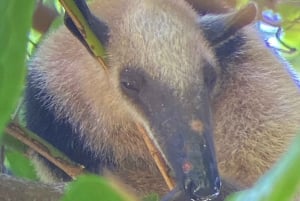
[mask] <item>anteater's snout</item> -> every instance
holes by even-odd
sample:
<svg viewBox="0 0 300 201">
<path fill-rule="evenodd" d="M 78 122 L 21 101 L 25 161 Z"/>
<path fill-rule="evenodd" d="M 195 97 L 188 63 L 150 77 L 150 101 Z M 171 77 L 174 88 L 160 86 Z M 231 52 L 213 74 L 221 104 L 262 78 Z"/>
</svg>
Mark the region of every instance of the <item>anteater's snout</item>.
<svg viewBox="0 0 300 201">
<path fill-rule="evenodd" d="M 219 195 L 221 186 L 221 183 L 219 177 L 216 177 L 212 184 L 208 179 L 199 179 L 199 177 L 195 177 L 187 176 L 185 179 L 184 190 L 185 188 L 186 194 L 190 195 L 191 200 L 203 201 L 206 200 L 211 200 L 215 198 Z"/>
</svg>

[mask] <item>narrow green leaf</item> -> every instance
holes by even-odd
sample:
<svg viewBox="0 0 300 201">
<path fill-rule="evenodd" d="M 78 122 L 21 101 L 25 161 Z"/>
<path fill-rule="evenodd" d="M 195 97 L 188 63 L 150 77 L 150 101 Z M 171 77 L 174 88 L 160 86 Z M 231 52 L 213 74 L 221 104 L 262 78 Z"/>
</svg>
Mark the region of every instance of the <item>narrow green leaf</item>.
<svg viewBox="0 0 300 201">
<path fill-rule="evenodd" d="M 35 0 L 28 0 L 24 1 L 16 0 L 0 0 L 0 11 L 1 15 L 0 22 L 0 42 L 1 46 L 0 51 L 0 133 L 2 133 L 3 128 L 18 101 L 24 83 L 25 73 L 25 62 L 26 52 L 27 34 L 31 26 L 32 14 Z"/>
<path fill-rule="evenodd" d="M 103 46 L 95 34 L 92 30 L 87 21 L 80 10 L 77 6 L 74 0 L 60 0 L 60 2 L 63 6 L 68 14 L 71 16 L 73 15 L 76 16 L 77 22 L 80 23 L 81 27 L 76 27 L 80 30 L 84 30 L 84 34 L 82 34 L 82 35 L 87 43 L 91 51 L 94 55 L 94 56 L 102 59 L 105 58 L 105 50 Z M 76 23 L 74 24 L 77 26 L 78 26 Z M 71 11 L 72 15 L 70 13 Z"/>
</svg>

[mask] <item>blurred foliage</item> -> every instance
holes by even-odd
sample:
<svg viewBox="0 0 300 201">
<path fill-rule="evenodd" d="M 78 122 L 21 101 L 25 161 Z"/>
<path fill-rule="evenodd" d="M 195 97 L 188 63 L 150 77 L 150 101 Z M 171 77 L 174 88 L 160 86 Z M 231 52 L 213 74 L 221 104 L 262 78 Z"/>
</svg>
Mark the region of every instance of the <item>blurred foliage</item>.
<svg viewBox="0 0 300 201">
<path fill-rule="evenodd" d="M 31 29 L 29 35 L 27 46 L 27 59 L 31 59 L 30 58 L 34 52 L 34 51 L 36 48 L 42 36 L 43 35 L 32 28 Z"/>
<path fill-rule="evenodd" d="M 83 175 L 85 176 L 81 176 L 73 182 L 68 186 L 67 192 L 63 198 L 62 197 L 61 201 L 87 201 L 85 200 L 92 201 L 136 201 L 136 198 L 135 198 L 124 190 L 125 189 L 119 188 L 117 184 L 110 181 L 108 181 L 98 176 L 90 175 Z"/>
<path fill-rule="evenodd" d="M 263 0 L 254 0 L 257 4 L 259 8 L 262 12 L 260 20 L 262 24 L 263 23 L 270 26 L 269 29 L 270 31 L 273 27 L 274 29 L 272 36 L 268 34 L 266 40 L 270 39 L 274 42 L 270 45 L 277 49 L 282 49 L 278 51 L 284 57 L 291 63 L 296 70 L 300 73 L 300 11 L 300 0 L 287 0 L 283 1 Z M 246 4 L 250 0 L 236 0 L 237 6 L 238 8 Z M 276 36 L 277 29 L 283 30 Z M 288 51 L 294 49 L 297 51 Z"/>
<path fill-rule="evenodd" d="M 0 42 L 1 46 L 0 55 L 0 134 L 4 125 L 20 97 L 20 93 L 24 84 L 25 70 L 26 43 L 28 35 L 29 39 L 27 50 L 27 55 L 31 55 L 43 35 L 33 30 L 27 35 L 30 28 L 30 18 L 33 7 L 33 0 L 20 1 L 16 0 L 0 0 L 0 11 L 2 14 L 0 21 Z M 227 201 L 280 201 L 288 200 L 299 185 L 300 175 L 297 167 L 300 167 L 300 137 L 298 136 L 297 140 L 286 155 L 276 166 L 260 179 L 253 188 L 234 195 Z M 286 1 L 256 0 L 256 1 L 263 12 L 270 12 L 266 15 L 262 15 L 262 23 L 268 24 L 275 31 L 266 34 L 266 38 L 278 41 L 271 44 L 278 49 L 287 49 L 276 37 L 276 30 L 281 27 L 283 31 L 280 35 L 280 39 L 290 47 L 298 50 L 292 54 L 282 53 L 296 68 L 300 73 L 300 58 L 299 54 L 300 46 L 300 0 Z M 91 201 L 95 200 L 112 201 L 132 201 L 136 199 L 120 188 L 116 187 L 119 184 L 109 182 L 102 178 L 94 176 L 82 176 L 71 184 L 67 193 L 61 201 L 83 201 L 87 200 Z M 36 179 L 33 169 L 29 161 L 21 153 L 11 149 L 7 149 L 6 154 L 6 162 L 14 175 L 32 179 Z M 57 0 L 42 0 L 46 5 L 62 14 L 63 10 Z M 246 4 L 250 0 L 235 0 L 236 7 L 240 8 Z M 146 197 L 143 201 L 159 201 L 158 196 L 154 194 Z M 61 19 L 56 23 L 61 25 Z"/>
<path fill-rule="evenodd" d="M 24 87 L 24 82 L 26 71 L 25 65 L 26 59 L 26 44 L 28 40 L 27 36 L 31 26 L 32 14 L 34 7 L 35 0 L 22 1 L 14 0 L 2 0 L 0 3 L 0 11 L 2 15 L 0 19 L 0 42 L 1 46 L 0 53 L 0 133 L 2 134 L 3 127 L 9 118 L 20 99 L 21 91 Z M 22 152 L 19 152 L 5 149 L 6 163 L 12 173 L 18 176 L 32 179 L 36 179 L 36 177 L 32 166 L 27 158 L 23 156 Z"/>
<path fill-rule="evenodd" d="M 4 126 L 20 98 L 21 91 L 24 85 L 25 74 L 26 70 L 25 65 L 26 45 L 27 41 L 27 35 L 31 25 L 32 15 L 34 4 L 34 0 L 21 1 L 15 0 L 0 0 L 0 11 L 1 15 L 0 22 L 0 42 L 1 46 L 0 53 L 0 119 L 0 131 L 1 135 Z"/>
<path fill-rule="evenodd" d="M 282 27 L 284 31 L 283 35 L 283 39 L 288 45 L 297 49 L 296 53 L 294 54 L 284 54 L 285 57 L 291 62 L 298 72 L 300 72 L 300 19 L 300 0 L 296 1 L 288 1 L 285 3 L 279 4 L 277 10 L 280 15 L 282 19 Z"/>
<path fill-rule="evenodd" d="M 13 150 L 9 149 L 5 151 L 6 161 L 6 167 L 10 170 L 13 175 L 18 175 L 16 176 L 32 180 L 36 180 L 38 179 L 35 172 L 34 168 L 32 164 L 28 159 L 29 158 L 25 156 L 20 152 Z"/>
<path fill-rule="evenodd" d="M 59 14 L 63 14 L 64 13 L 64 9 L 62 7 L 59 2 L 59 0 L 41 0 L 43 4 L 51 8 L 51 9 L 55 9 Z"/>
</svg>

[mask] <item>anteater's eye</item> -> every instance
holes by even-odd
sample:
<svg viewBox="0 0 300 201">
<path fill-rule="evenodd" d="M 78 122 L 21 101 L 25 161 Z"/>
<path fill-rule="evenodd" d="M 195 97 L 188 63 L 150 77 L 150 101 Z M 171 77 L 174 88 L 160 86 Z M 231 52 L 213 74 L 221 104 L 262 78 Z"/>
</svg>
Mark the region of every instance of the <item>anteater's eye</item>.
<svg viewBox="0 0 300 201">
<path fill-rule="evenodd" d="M 213 89 L 216 83 L 217 79 L 217 74 L 215 70 L 210 64 L 206 64 L 203 69 L 204 79 L 204 81 L 208 89 L 211 90 Z"/>
<path fill-rule="evenodd" d="M 140 91 L 139 87 L 137 86 L 137 82 L 133 80 L 134 81 L 121 81 L 122 88 L 125 88 L 127 90 L 131 90 L 137 93 Z"/>
<path fill-rule="evenodd" d="M 120 82 L 121 88 L 123 91 L 125 93 L 130 96 L 138 95 L 145 82 L 144 76 L 138 70 L 130 68 L 126 68 L 121 72 L 120 77 Z"/>
</svg>

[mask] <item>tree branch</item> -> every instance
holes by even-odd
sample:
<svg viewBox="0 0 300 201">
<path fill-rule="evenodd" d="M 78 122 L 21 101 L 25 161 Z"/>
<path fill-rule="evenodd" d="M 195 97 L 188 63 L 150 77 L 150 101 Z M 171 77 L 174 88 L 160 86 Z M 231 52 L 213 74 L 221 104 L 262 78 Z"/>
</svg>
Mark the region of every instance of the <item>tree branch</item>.
<svg viewBox="0 0 300 201">
<path fill-rule="evenodd" d="M 15 178 L 7 175 L 1 174 L 0 177 L 0 200 L 3 201 L 55 201 L 59 201 L 59 200 L 63 194 L 65 185 L 63 183 L 57 184 L 46 184 L 38 182 L 29 181 Z"/>
<path fill-rule="evenodd" d="M 33 134 L 28 130 L 13 122 L 10 122 L 7 126 L 5 130 L 5 132 L 20 141 L 27 146 L 38 153 L 39 154 L 44 157 L 55 165 L 62 170 L 73 179 L 84 172 L 84 167 L 81 165 L 76 164 L 69 159 L 63 154 L 47 142 L 36 135 Z"/>
</svg>

